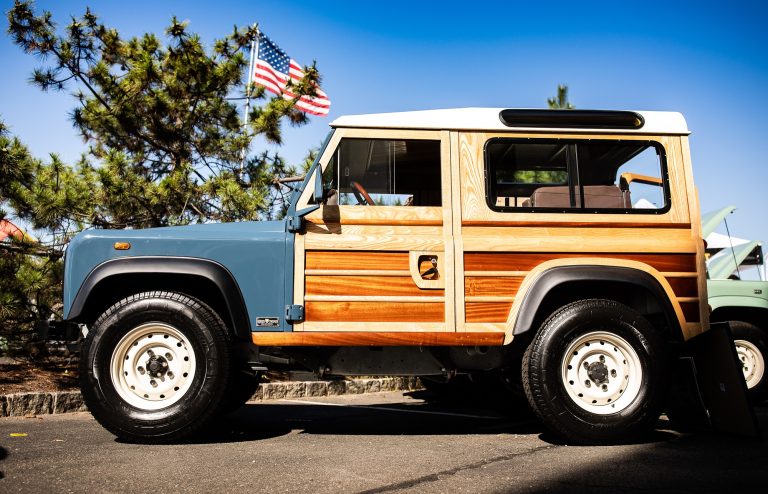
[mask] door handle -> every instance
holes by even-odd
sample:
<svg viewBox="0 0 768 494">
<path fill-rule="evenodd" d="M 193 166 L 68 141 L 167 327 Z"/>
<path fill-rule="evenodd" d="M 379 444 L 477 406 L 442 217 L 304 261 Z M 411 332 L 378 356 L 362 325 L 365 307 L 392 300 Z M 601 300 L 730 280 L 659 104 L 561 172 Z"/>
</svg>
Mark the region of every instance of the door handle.
<svg viewBox="0 0 768 494">
<path fill-rule="evenodd" d="M 431 255 L 425 256 L 420 256 L 419 261 L 419 271 L 420 275 L 423 280 L 435 280 L 439 279 L 438 262 L 437 256 Z"/>
<path fill-rule="evenodd" d="M 409 254 L 409 268 L 411 276 L 415 284 L 421 289 L 445 289 L 445 284 L 444 273 L 440 273 L 445 267 L 440 259 L 445 253 L 441 251 L 411 251 Z"/>
</svg>

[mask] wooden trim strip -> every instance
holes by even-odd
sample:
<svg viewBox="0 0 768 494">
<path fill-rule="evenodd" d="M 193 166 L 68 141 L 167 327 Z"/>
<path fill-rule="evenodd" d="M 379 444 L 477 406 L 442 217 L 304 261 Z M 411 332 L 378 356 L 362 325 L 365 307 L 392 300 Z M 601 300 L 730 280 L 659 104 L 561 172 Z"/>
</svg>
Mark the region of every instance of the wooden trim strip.
<svg viewBox="0 0 768 494">
<path fill-rule="evenodd" d="M 676 297 L 677 301 L 680 303 L 697 303 L 701 300 L 699 297 Z"/>
<path fill-rule="evenodd" d="M 465 274 L 466 277 L 523 277 L 527 276 L 530 271 L 466 271 Z"/>
<path fill-rule="evenodd" d="M 697 278 L 699 273 L 694 272 L 660 272 L 660 275 L 666 278 Z"/>
<path fill-rule="evenodd" d="M 553 227 L 551 228 L 562 227 L 619 228 L 650 228 L 691 229 L 691 223 L 650 222 L 622 222 L 578 221 L 525 221 L 503 220 L 464 220 L 461 224 L 462 227 Z"/>
<path fill-rule="evenodd" d="M 313 218 L 307 217 L 306 222 L 318 225 L 340 225 L 381 226 L 443 226 L 442 219 L 438 220 L 424 219 L 407 219 L 385 218 L 341 218 L 337 221 L 325 221 L 321 218 Z"/>
<path fill-rule="evenodd" d="M 436 332 L 442 332 L 446 331 L 446 326 L 445 322 L 405 322 L 345 321 L 343 325 L 335 321 L 310 321 L 303 323 L 304 331 L 311 332 L 382 332 L 386 333 L 395 332 L 409 332 L 413 333 Z M 294 333 L 296 330 L 294 325 Z"/>
<path fill-rule="evenodd" d="M 623 260 L 644 263 L 659 271 L 696 273 L 697 269 L 695 253 L 668 253 L 664 254 L 652 253 L 608 252 L 520 252 L 500 251 L 496 252 L 484 251 L 474 251 L 467 249 L 464 253 L 465 268 L 469 271 L 519 271 L 534 270 L 542 263 L 556 260 L 564 262 L 574 258 L 582 259 L 587 258 L 614 262 Z"/>
<path fill-rule="evenodd" d="M 410 271 L 406 270 L 369 270 L 363 269 L 359 270 L 347 269 L 332 270 L 322 269 L 305 269 L 305 276 L 376 276 L 411 277 Z"/>
<path fill-rule="evenodd" d="M 465 301 L 468 302 L 514 302 L 515 298 L 514 296 L 465 296 Z"/>
<path fill-rule="evenodd" d="M 260 346 L 502 346 L 504 338 L 504 333 L 496 332 L 472 332 L 468 333 L 444 332 L 330 332 L 326 333 L 316 332 L 253 332 L 252 337 L 253 343 Z"/>
<path fill-rule="evenodd" d="M 327 321 L 346 322 L 350 321 L 371 322 L 440 322 L 445 323 L 445 304 L 442 299 L 439 303 L 425 302 L 420 298 L 415 302 L 404 302 L 400 301 L 392 302 L 371 301 L 341 302 L 322 301 L 322 302 L 305 301 L 305 323 L 316 321 Z"/>
<path fill-rule="evenodd" d="M 403 303 L 408 302 L 431 303 L 441 303 L 445 301 L 445 297 L 441 296 L 377 296 L 355 295 L 305 295 L 305 301 L 322 302 L 388 302 Z"/>
</svg>

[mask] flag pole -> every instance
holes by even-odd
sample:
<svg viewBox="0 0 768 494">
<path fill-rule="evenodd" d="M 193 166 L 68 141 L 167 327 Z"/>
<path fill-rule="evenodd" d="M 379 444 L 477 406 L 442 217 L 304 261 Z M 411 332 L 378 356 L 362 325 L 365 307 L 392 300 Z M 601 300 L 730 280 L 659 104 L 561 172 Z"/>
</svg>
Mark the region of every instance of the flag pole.
<svg viewBox="0 0 768 494">
<path fill-rule="evenodd" d="M 255 23 L 256 33 L 255 39 L 251 39 L 251 43 L 249 57 L 249 65 L 246 89 L 246 96 L 243 121 L 244 121 L 243 130 L 244 135 L 248 136 L 248 127 L 250 107 L 250 101 L 251 87 L 255 62 L 255 58 L 258 53 L 258 47 L 260 35 L 257 22 Z M 247 146 L 244 146 L 242 150 L 240 171 L 243 171 L 246 154 Z"/>
</svg>

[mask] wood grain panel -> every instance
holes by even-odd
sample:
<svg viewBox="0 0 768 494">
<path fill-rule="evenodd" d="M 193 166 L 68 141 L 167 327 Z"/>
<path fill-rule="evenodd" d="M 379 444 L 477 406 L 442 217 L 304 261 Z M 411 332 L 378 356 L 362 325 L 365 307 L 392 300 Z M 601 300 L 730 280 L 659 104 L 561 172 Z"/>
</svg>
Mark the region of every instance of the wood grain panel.
<svg viewBox="0 0 768 494">
<path fill-rule="evenodd" d="M 698 302 L 681 302 L 680 306 L 684 315 L 686 322 L 690 323 L 695 322 L 699 322 L 701 318 L 700 315 L 700 306 Z"/>
<path fill-rule="evenodd" d="M 617 253 L 591 253 L 587 252 L 581 253 L 504 253 L 482 252 L 465 252 L 464 257 L 465 271 L 496 271 L 500 270 L 521 271 L 529 271 L 543 262 L 554 259 L 594 257 L 633 260 L 647 264 L 660 271 L 696 272 L 696 256 L 692 254 L 653 254 L 635 253 L 631 254 Z"/>
<path fill-rule="evenodd" d="M 445 291 L 441 289 L 423 290 L 416 286 L 411 277 L 368 276 L 306 276 L 305 295 L 365 295 L 388 296 L 443 296 Z"/>
<path fill-rule="evenodd" d="M 406 206 L 367 206 L 353 205 L 333 206 L 323 205 L 321 209 L 305 216 L 307 222 L 317 225 L 324 224 L 359 225 L 382 225 L 405 226 L 429 225 L 438 226 L 443 224 L 443 211 L 441 207 Z"/>
<path fill-rule="evenodd" d="M 621 252 L 646 253 L 692 253 L 696 251 L 696 243 L 690 229 L 664 228 L 576 228 L 522 227 L 513 229 L 501 227 L 461 227 L 465 251 L 490 252 L 567 252 L 575 253 L 592 252 L 610 253 Z"/>
<path fill-rule="evenodd" d="M 499 346 L 503 344 L 504 333 L 498 332 L 471 332 L 467 333 L 445 332 L 334 332 L 257 332 L 252 334 L 253 343 L 260 346 Z"/>
<path fill-rule="evenodd" d="M 681 278 L 668 277 L 666 278 L 673 290 L 673 291 L 677 297 L 696 297 L 698 294 L 698 279 L 693 277 Z"/>
<path fill-rule="evenodd" d="M 330 251 L 306 251 L 305 269 L 310 270 L 328 269 L 336 270 L 340 269 L 381 270 L 398 270 L 409 271 L 409 252 Z"/>
<path fill-rule="evenodd" d="M 513 303 L 511 302 L 487 302 L 485 303 L 467 303 L 465 310 L 467 323 L 494 322 L 506 322 Z"/>
<path fill-rule="evenodd" d="M 465 278 L 465 296 L 514 296 L 517 292 L 524 278 L 520 277 L 473 277 L 469 276 Z"/>
<path fill-rule="evenodd" d="M 640 220 L 635 222 L 621 221 L 612 222 L 606 221 L 597 222 L 591 221 L 543 221 L 537 220 L 521 221 L 517 220 L 513 221 L 509 220 L 466 220 L 461 222 L 461 226 L 470 227 L 545 227 L 553 228 L 558 227 L 571 227 L 608 228 L 659 228 L 690 229 L 690 223 L 672 223 L 644 222 Z"/>
<path fill-rule="evenodd" d="M 404 302 L 400 303 L 396 302 L 310 302 L 305 304 L 306 321 L 330 321 L 397 322 L 417 321 L 424 322 L 441 322 L 445 320 L 445 306 L 444 302 L 434 303 Z"/>
</svg>

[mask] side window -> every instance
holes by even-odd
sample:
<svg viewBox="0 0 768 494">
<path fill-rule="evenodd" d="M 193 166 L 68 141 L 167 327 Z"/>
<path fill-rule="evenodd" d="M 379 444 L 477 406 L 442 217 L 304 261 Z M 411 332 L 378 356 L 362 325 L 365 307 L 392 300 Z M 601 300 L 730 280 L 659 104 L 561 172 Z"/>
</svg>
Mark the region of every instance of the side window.
<svg viewBox="0 0 768 494">
<path fill-rule="evenodd" d="M 499 211 L 583 211 L 657 213 L 668 210 L 668 189 L 665 170 L 665 157 L 662 145 L 651 141 L 602 140 L 492 139 L 486 146 L 488 201 L 490 208 Z"/>
<path fill-rule="evenodd" d="M 326 204 L 349 205 L 425 206 L 441 206 L 440 142 L 428 140 L 402 140 L 346 138 L 341 140 L 323 174 Z"/>
</svg>

